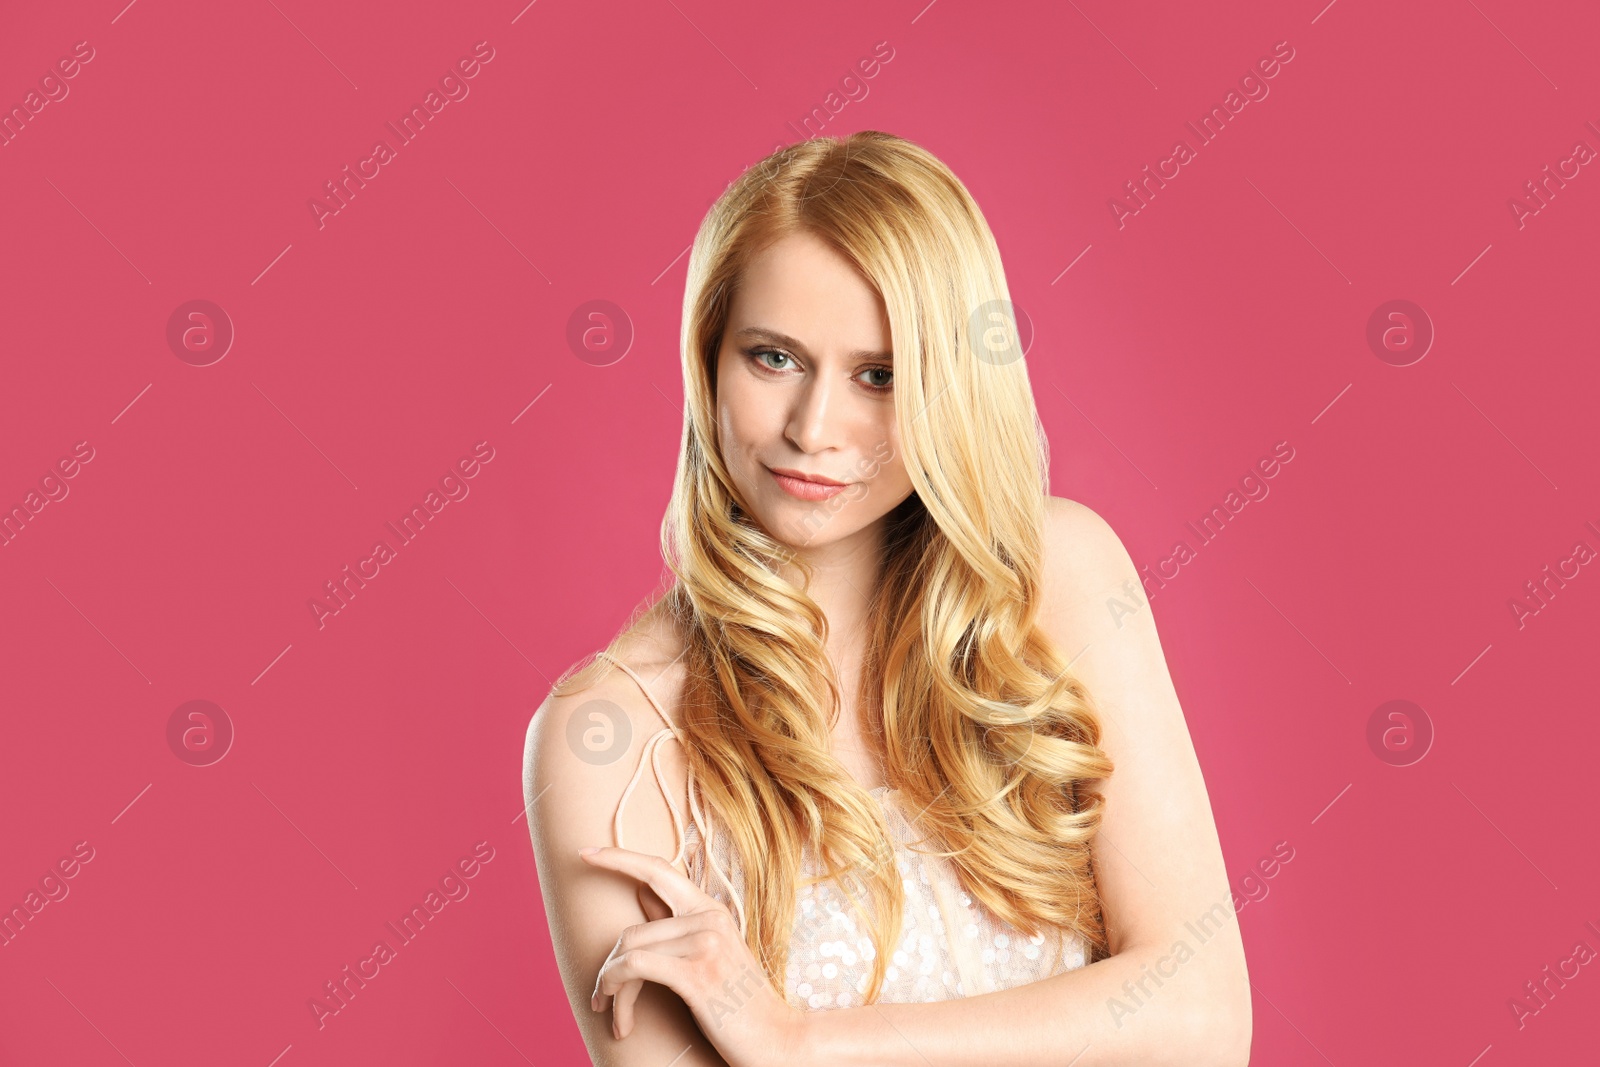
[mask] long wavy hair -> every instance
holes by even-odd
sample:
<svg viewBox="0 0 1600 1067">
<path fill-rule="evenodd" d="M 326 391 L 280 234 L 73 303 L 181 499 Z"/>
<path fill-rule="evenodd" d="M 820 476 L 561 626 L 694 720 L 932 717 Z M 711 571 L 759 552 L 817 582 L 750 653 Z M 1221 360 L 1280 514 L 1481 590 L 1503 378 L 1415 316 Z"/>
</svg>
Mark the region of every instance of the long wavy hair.
<svg viewBox="0 0 1600 1067">
<path fill-rule="evenodd" d="M 729 836 L 745 883 L 742 932 L 781 1000 L 798 885 L 834 878 L 871 902 L 875 968 L 865 1002 L 877 1000 L 901 929 L 903 892 L 882 809 L 830 753 L 831 728 L 840 715 L 840 684 L 825 652 L 828 621 L 806 591 L 813 571 L 747 515 L 720 452 L 715 410 L 716 362 L 732 299 L 748 262 L 777 239 L 802 230 L 828 241 L 875 287 L 887 310 L 895 359 L 895 419 L 913 494 L 888 514 L 857 705 L 885 758 L 885 773 L 935 854 L 950 858 L 965 889 L 999 918 L 1030 935 L 1069 932 L 1086 937 L 1095 960 L 1108 953 L 1089 849 L 1102 818 L 1103 796 L 1085 784 L 1112 774 L 1094 701 L 1039 626 L 1042 532 L 1048 489 L 1048 444 L 1036 412 L 996 243 L 975 201 L 954 174 L 925 148 L 891 134 L 863 130 L 843 139 L 817 137 L 778 150 L 731 183 L 701 222 L 688 265 L 680 341 L 686 412 L 672 497 L 661 527 L 661 550 L 675 580 L 614 639 L 607 653 L 648 623 L 669 621 L 685 647 L 679 730 L 698 794 Z M 562 676 L 557 691 L 581 691 L 610 666 L 599 656 Z M 821 859 L 822 876 L 803 877 L 802 849 Z M 798 587 L 780 575 L 780 564 L 793 564 L 805 582 Z"/>
</svg>

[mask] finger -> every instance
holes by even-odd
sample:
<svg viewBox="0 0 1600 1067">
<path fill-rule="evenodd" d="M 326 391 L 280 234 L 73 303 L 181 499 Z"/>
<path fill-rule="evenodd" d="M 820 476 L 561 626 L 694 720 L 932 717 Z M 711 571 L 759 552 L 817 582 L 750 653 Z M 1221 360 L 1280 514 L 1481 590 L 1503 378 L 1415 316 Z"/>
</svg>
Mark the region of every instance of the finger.
<svg viewBox="0 0 1600 1067">
<path fill-rule="evenodd" d="M 609 845 L 579 856 L 591 864 L 631 876 L 648 885 L 671 910 L 674 915 L 681 915 L 709 906 L 721 906 L 718 902 L 663 858 Z"/>
<path fill-rule="evenodd" d="M 612 998 L 613 1029 L 619 1039 L 628 1035 L 633 1028 L 634 1005 L 643 988 L 643 982 L 636 979 L 622 983 L 616 990 Z M 707 939 L 708 932 L 703 927 L 683 935 L 646 946 L 647 950 L 674 957 L 704 956 L 716 943 Z"/>
<path fill-rule="evenodd" d="M 643 988 L 643 981 L 635 980 L 626 983 L 618 990 L 613 1000 L 613 1029 L 618 1039 L 627 1036 L 633 1029 L 634 1005 Z"/>
<path fill-rule="evenodd" d="M 597 975 L 595 986 L 591 996 L 591 1009 L 598 1012 L 608 1006 L 608 997 L 602 995 L 600 987 L 600 979 L 604 973 L 605 965 L 622 952 L 622 942 L 623 938 L 619 936 L 618 941 L 608 955 Z"/>
<path fill-rule="evenodd" d="M 657 948 L 663 943 L 673 941 L 700 930 L 712 928 L 716 921 L 710 912 L 698 912 L 681 916 L 668 916 L 626 928 L 619 939 L 618 945 L 613 951 L 618 955 L 634 948 Z"/>
<path fill-rule="evenodd" d="M 602 970 L 599 989 L 606 995 L 615 995 L 625 983 L 636 980 L 657 982 L 682 994 L 678 986 L 684 984 L 686 963 L 679 955 L 648 949 L 633 949 L 611 959 Z"/>
<path fill-rule="evenodd" d="M 708 945 L 704 931 L 695 930 L 681 936 L 615 952 L 601 969 L 597 982 L 596 993 L 599 997 L 615 997 L 626 982 L 642 977 L 646 980 L 657 980 L 636 970 L 638 960 L 645 957 L 656 956 L 675 961 L 705 952 Z"/>
<path fill-rule="evenodd" d="M 670 916 L 626 928 L 609 955 L 606 961 L 634 948 L 645 948 L 665 952 L 665 947 L 699 931 L 715 928 L 716 920 L 713 912 L 707 911 L 684 916 Z M 591 1010 L 603 1011 L 608 1005 L 608 995 L 602 991 L 599 975 L 591 998 Z M 673 954 L 683 954 L 674 946 Z M 604 974 L 604 964 L 600 972 Z"/>
<path fill-rule="evenodd" d="M 649 920 L 657 920 L 669 917 L 673 914 L 670 909 L 654 890 L 644 883 L 639 883 L 637 895 L 642 909 Z"/>
<path fill-rule="evenodd" d="M 614 1037 L 620 1039 L 631 1029 L 632 1005 L 642 990 L 643 984 L 642 980 L 635 979 L 623 983 L 613 996 L 604 996 L 597 990 L 591 1000 L 591 1009 L 599 1012 L 609 1006 L 612 1010 L 612 1028 Z M 630 1022 L 628 1028 L 624 1029 L 620 1024 L 625 1013 Z"/>
<path fill-rule="evenodd" d="M 636 979 L 624 983 L 618 988 L 612 998 L 613 1032 L 619 1040 L 631 1033 L 634 1023 L 634 1006 L 643 988 L 643 982 Z M 648 950 L 680 958 L 703 954 L 711 947 L 702 935 L 703 924 L 700 929 L 695 929 L 684 935 L 649 945 Z"/>
</svg>

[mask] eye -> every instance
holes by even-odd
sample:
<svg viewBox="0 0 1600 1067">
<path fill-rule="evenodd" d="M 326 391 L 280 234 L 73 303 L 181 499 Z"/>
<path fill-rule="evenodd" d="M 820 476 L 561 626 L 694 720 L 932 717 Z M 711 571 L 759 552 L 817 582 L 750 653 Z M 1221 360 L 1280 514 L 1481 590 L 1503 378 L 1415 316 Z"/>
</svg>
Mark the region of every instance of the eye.
<svg viewBox="0 0 1600 1067">
<path fill-rule="evenodd" d="M 874 383 L 869 381 L 868 387 L 874 391 L 887 392 L 892 388 L 892 368 L 883 366 L 874 366 L 862 371 L 862 375 L 883 375 L 882 379 Z"/>
<path fill-rule="evenodd" d="M 768 357 L 774 357 L 779 360 L 793 360 L 788 354 L 775 349 L 756 349 L 748 351 L 747 355 L 759 362 L 762 367 L 771 370 L 777 370 L 786 369 L 783 367 L 776 367 L 766 361 Z"/>
<path fill-rule="evenodd" d="M 780 350 L 768 348 L 745 349 L 745 355 L 763 372 L 775 376 L 794 367 L 794 357 Z M 865 369 L 856 376 L 858 380 L 864 375 L 879 375 L 879 378 L 861 383 L 871 392 L 882 394 L 892 391 L 892 367 L 880 365 L 876 365 Z"/>
</svg>

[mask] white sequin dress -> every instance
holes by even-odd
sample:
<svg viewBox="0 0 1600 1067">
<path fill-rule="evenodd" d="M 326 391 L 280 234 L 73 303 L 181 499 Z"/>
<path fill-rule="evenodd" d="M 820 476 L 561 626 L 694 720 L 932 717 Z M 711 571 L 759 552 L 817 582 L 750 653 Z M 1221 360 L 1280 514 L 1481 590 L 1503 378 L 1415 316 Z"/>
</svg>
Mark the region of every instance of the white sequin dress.
<svg viewBox="0 0 1600 1067">
<path fill-rule="evenodd" d="M 913 849 L 920 841 L 895 791 L 885 786 L 870 791 L 884 811 L 904 890 L 903 926 L 879 996 L 879 1003 L 933 1002 L 992 992 L 1029 983 L 1088 964 L 1091 946 L 1081 936 L 1052 927 L 1047 935 L 1028 936 L 1000 920 L 963 889 L 950 860 Z M 822 1010 L 863 1004 L 871 976 L 875 946 L 835 880 L 799 887 L 785 985 L 789 1002 L 799 1009 Z M 689 879 L 733 910 L 744 927 L 743 879 L 730 841 L 700 812 L 691 774 L 687 790 L 691 820 L 685 824 L 665 788 L 657 750 L 660 742 L 678 734 L 645 683 L 626 665 L 607 655 L 634 679 L 667 725 L 648 738 L 633 777 L 619 802 L 614 822 L 614 842 L 622 848 L 621 814 L 648 760 L 668 803 L 680 845 L 672 863 L 684 863 Z M 809 855 L 801 865 L 808 876 L 821 871 Z"/>
</svg>

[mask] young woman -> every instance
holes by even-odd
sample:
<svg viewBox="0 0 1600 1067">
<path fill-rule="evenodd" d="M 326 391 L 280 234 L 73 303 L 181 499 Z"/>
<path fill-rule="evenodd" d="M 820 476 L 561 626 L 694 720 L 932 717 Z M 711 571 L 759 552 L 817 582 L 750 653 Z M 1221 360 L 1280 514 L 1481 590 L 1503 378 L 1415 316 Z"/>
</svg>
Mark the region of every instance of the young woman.
<svg viewBox="0 0 1600 1067">
<path fill-rule="evenodd" d="M 530 722 L 524 761 L 525 798 L 547 918 L 570 1004 L 595 1062 L 643 1067 L 789 1064 L 1234 1065 L 1248 1062 L 1251 990 L 1209 799 L 1136 570 L 1113 530 L 1088 507 L 1049 495 L 1047 455 L 994 237 L 963 184 L 924 148 L 869 130 L 785 147 L 735 181 L 707 214 L 691 250 L 681 335 L 687 419 L 661 547 L 676 580 L 597 656 L 563 676 Z M 648 763 L 659 789 L 634 792 Z"/>
</svg>

